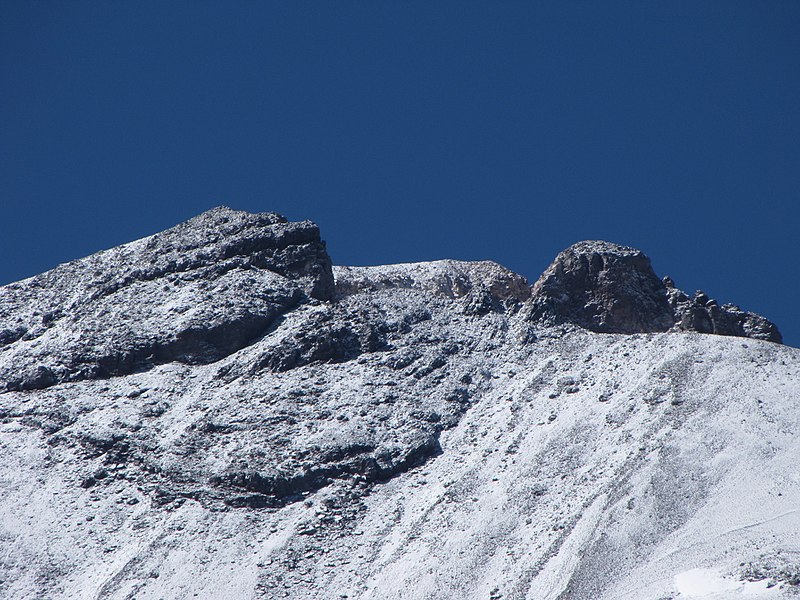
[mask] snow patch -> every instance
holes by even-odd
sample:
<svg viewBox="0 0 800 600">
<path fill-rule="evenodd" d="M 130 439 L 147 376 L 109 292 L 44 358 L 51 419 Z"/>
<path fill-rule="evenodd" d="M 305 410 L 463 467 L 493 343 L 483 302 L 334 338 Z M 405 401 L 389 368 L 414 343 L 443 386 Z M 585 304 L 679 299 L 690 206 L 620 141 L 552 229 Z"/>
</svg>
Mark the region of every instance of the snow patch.
<svg viewBox="0 0 800 600">
<path fill-rule="evenodd" d="M 674 579 L 675 585 L 680 595 L 679 598 L 702 598 L 708 600 L 721 600 L 737 596 L 745 596 L 753 598 L 778 598 L 781 594 L 779 586 L 768 587 L 769 580 L 753 581 L 736 581 L 722 575 L 720 571 L 716 569 L 697 568 L 678 573 Z"/>
<path fill-rule="evenodd" d="M 738 588 L 739 583 L 725 579 L 718 571 L 710 569 L 697 568 L 680 573 L 675 576 L 675 584 L 679 592 L 683 597 L 690 598 L 705 598 L 720 593 L 732 591 Z"/>
</svg>

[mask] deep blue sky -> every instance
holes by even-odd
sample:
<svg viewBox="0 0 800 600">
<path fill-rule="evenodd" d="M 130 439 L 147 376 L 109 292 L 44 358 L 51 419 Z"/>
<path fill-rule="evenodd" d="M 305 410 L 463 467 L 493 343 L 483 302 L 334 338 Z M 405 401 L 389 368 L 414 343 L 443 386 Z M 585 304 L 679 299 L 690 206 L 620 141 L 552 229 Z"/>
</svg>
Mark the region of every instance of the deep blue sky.
<svg viewBox="0 0 800 600">
<path fill-rule="evenodd" d="M 270 210 L 319 223 L 335 264 L 371 264 L 448 258 L 496 260 L 534 280 L 561 249 L 580 239 L 600 238 L 639 247 L 651 256 L 656 270 L 690 292 L 698 288 L 776 320 L 789 344 L 800 345 L 800 263 L 797 248 L 800 206 L 800 1 L 467 2 L 40 2 L 4 0 L 0 12 L 0 284 L 25 277 L 63 262 L 161 230 L 217 204 L 254 211 Z"/>
</svg>

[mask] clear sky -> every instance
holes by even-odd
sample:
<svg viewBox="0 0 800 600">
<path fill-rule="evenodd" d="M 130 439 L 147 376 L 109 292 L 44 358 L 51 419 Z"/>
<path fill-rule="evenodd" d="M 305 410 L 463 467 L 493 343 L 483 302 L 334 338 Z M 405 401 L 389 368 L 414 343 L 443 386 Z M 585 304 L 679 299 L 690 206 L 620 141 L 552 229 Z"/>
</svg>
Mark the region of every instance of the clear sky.
<svg viewBox="0 0 800 600">
<path fill-rule="evenodd" d="M 291 218 L 317 221 L 336 264 L 371 264 L 450 258 L 495 260 L 535 280 L 558 251 L 578 240 L 599 238 L 639 247 L 650 256 L 659 275 L 669 274 L 687 292 L 701 288 L 722 302 L 734 302 L 776 321 L 789 344 L 800 345 L 800 258 L 797 251 L 800 205 L 800 1 L 673 1 L 431 2 L 411 1 L 151 2 L 2 1 L 0 15 L 0 284 L 32 275 L 62 262 L 156 232 L 219 204 L 252 211 L 275 210 Z"/>
</svg>

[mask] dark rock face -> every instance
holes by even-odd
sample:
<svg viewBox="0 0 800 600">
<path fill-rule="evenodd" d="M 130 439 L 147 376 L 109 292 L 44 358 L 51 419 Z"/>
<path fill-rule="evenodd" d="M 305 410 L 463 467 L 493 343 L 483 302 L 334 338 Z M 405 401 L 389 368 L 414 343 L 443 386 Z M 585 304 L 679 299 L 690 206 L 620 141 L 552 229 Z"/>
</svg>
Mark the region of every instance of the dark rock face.
<svg viewBox="0 0 800 600">
<path fill-rule="evenodd" d="M 0 344 L 6 352 L 0 372 L 0 390 L 40 389 L 59 382 L 121 375 L 172 361 L 194 364 L 211 362 L 235 352 L 266 331 L 279 315 L 304 303 L 333 298 L 334 286 L 331 263 L 316 225 L 310 222 L 290 223 L 275 213 L 250 214 L 220 207 L 156 235 L 66 264 L 38 276 L 0 289 Z"/>
<path fill-rule="evenodd" d="M 760 315 L 745 311 L 733 304 L 727 304 L 719 305 L 717 301 L 709 297 L 701 291 L 697 291 L 693 297 L 689 297 L 686 293 L 671 287 L 668 291 L 670 303 L 675 313 L 676 325 L 677 330 L 761 339 L 782 344 L 782 337 L 776 325 Z"/>
<path fill-rule="evenodd" d="M 225 376 L 252 375 L 261 371 L 283 372 L 314 363 L 339 363 L 352 360 L 366 353 L 376 352 L 387 348 L 387 332 L 397 332 L 397 327 L 388 325 L 376 310 L 349 310 L 347 303 L 332 304 L 310 314 L 283 335 L 277 335 L 265 342 L 263 351 L 248 364 L 244 372 L 233 371 Z"/>
<path fill-rule="evenodd" d="M 531 317 L 547 325 L 571 323 L 596 332 L 627 334 L 670 331 L 692 331 L 722 335 L 748 337 L 781 343 L 782 337 L 776 326 L 762 316 L 745 311 L 732 304 L 720 305 L 701 291 L 691 297 L 676 288 L 670 277 L 659 280 L 652 268 L 649 259 L 639 250 L 602 241 L 585 241 L 572 246 L 560 254 L 532 288 Z"/>
<path fill-rule="evenodd" d="M 665 331 L 671 328 L 674 322 L 665 287 L 653 271 L 649 259 L 639 250 L 602 241 L 588 241 L 575 244 L 560 254 L 533 287 L 532 306 L 532 318 L 547 324 L 572 323 L 593 331 L 611 333 L 629 333 Z"/>
</svg>

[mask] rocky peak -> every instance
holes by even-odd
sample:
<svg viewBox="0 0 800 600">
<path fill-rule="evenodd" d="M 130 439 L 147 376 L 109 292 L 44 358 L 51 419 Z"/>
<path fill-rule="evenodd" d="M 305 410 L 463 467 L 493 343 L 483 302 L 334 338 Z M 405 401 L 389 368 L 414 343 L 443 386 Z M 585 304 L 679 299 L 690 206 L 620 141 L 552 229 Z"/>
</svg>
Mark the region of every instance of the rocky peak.
<svg viewBox="0 0 800 600">
<path fill-rule="evenodd" d="M 35 389 L 65 381 L 121 375 L 168 362 L 207 363 L 235 352 L 266 331 L 279 316 L 305 302 L 333 299 L 334 286 L 331 262 L 316 225 L 308 221 L 293 223 L 274 213 L 249 214 L 220 206 L 161 233 L 56 267 L 38 276 L 0 288 L 0 346 L 5 354 L 0 376 L 0 389 Z"/>
<path fill-rule="evenodd" d="M 584 241 L 576 244 L 561 252 L 533 287 L 532 317 L 547 324 L 572 323 L 597 332 L 628 333 L 666 331 L 673 325 L 673 317 L 663 282 L 655 275 L 648 257 L 636 249 L 602 241 Z"/>
<path fill-rule="evenodd" d="M 762 316 L 745 311 L 732 304 L 721 305 L 701 291 L 691 297 L 677 288 L 670 276 L 659 279 L 653 270 L 649 258 L 638 249 L 602 241 L 582 241 L 560 253 L 532 288 L 531 315 L 533 319 L 545 324 L 571 323 L 596 332 L 615 333 L 641 333 L 671 331 L 688 331 L 755 338 L 781 343 L 782 337 L 776 326 Z"/>
<path fill-rule="evenodd" d="M 317 226 L 310 221 L 290 222 L 284 217 L 274 212 L 250 213 L 221 206 L 205 212 L 181 224 L 145 239 L 146 255 L 149 250 L 157 269 L 160 262 L 162 270 L 179 270 L 218 265 L 221 270 L 243 266 L 266 269 L 293 280 L 307 279 L 302 285 L 310 297 L 329 301 L 333 296 L 333 279 L 331 262 Z M 133 257 L 132 263 L 141 262 L 142 257 Z"/>
</svg>

